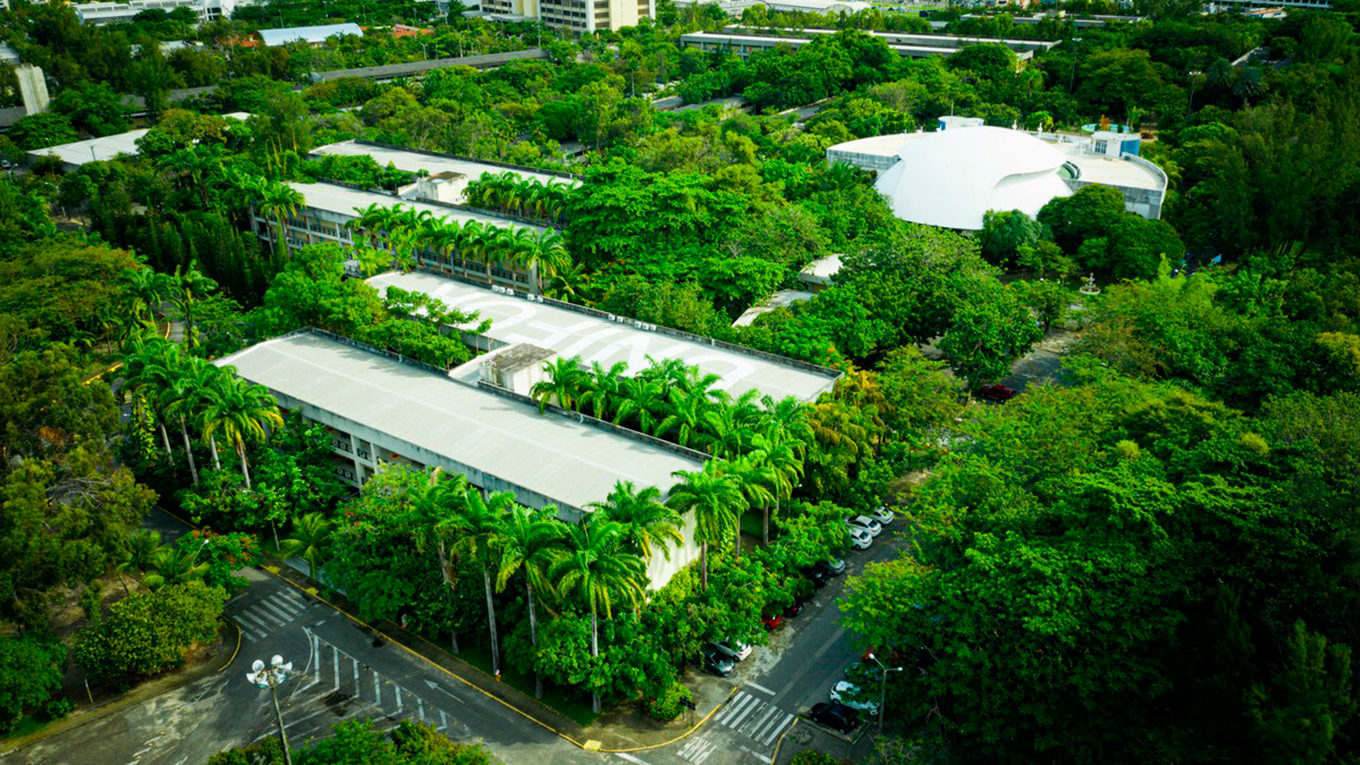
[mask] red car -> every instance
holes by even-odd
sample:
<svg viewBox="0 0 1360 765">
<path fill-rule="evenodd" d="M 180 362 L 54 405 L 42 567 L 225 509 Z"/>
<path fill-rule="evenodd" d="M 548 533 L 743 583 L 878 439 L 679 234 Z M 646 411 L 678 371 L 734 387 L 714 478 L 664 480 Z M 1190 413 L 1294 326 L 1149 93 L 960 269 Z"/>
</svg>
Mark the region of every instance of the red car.
<svg viewBox="0 0 1360 765">
<path fill-rule="evenodd" d="M 983 385 L 979 391 L 979 396 L 998 402 L 1005 402 L 1019 395 L 1019 391 L 1004 385 L 994 383 L 992 384 Z"/>
<path fill-rule="evenodd" d="M 763 614 L 761 620 L 767 629 L 773 631 L 782 625 L 783 618 L 784 618 L 782 614 L 771 615 L 767 614 Z"/>
</svg>

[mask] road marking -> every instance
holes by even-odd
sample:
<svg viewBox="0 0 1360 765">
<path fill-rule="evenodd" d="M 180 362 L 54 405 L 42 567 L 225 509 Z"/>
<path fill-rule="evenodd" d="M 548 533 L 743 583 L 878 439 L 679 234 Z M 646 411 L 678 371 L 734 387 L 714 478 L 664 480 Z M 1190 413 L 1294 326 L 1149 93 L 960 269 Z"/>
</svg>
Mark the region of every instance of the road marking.
<svg viewBox="0 0 1360 765">
<path fill-rule="evenodd" d="M 334 685 L 331 692 L 333 693 L 339 690 L 340 686 L 339 661 L 340 653 L 338 649 L 333 646 L 331 646 L 333 650 L 333 669 Z"/>
<path fill-rule="evenodd" d="M 262 609 L 272 614 L 283 621 L 284 624 L 291 622 L 296 617 L 296 613 L 290 612 L 284 608 L 268 601 L 261 601 L 257 605 Z"/>
<path fill-rule="evenodd" d="M 836 631 L 814 654 L 815 658 L 821 658 L 830 648 L 834 644 L 842 638 L 845 632 L 844 628 L 838 628 Z"/>
<path fill-rule="evenodd" d="M 299 718 L 285 724 L 283 729 L 286 731 L 294 726 L 312 719 L 331 710 L 329 708 L 323 708 L 301 718 Z"/>
<path fill-rule="evenodd" d="M 769 706 L 763 716 L 752 715 L 748 721 L 747 730 L 742 731 L 748 733 L 753 738 L 755 738 L 755 732 L 763 727 L 779 710 L 773 706 Z"/>
<path fill-rule="evenodd" d="M 418 709 L 418 715 L 421 722 L 425 722 L 426 718 L 423 704 L 423 700 L 419 697 L 417 697 Z"/>
<path fill-rule="evenodd" d="M 238 621 L 243 623 L 247 630 L 258 636 L 261 640 L 268 636 L 271 629 L 246 612 L 239 612 L 235 616 Z"/>
<path fill-rule="evenodd" d="M 726 709 L 717 717 L 716 722 L 725 725 L 737 711 L 750 702 L 754 701 L 754 697 L 744 693 L 739 693 L 735 701 L 729 703 Z"/>
<path fill-rule="evenodd" d="M 359 662 L 352 657 L 350 657 L 353 665 L 353 676 L 356 696 L 360 696 L 360 669 Z"/>
<path fill-rule="evenodd" d="M 164 733 L 148 740 L 144 742 L 144 746 L 149 746 L 160 739 L 164 738 Z"/>
<path fill-rule="evenodd" d="M 396 693 L 396 699 L 397 711 L 401 712 L 403 708 L 402 688 L 398 685 L 394 685 Z"/>
<path fill-rule="evenodd" d="M 703 738 L 693 738 L 688 741 L 679 753 L 682 758 L 697 765 L 701 765 L 708 757 L 716 747 L 718 745 Z"/>
<path fill-rule="evenodd" d="M 440 719 L 440 725 L 435 730 L 442 730 L 447 731 L 448 725 L 448 721 L 447 714 L 441 709 L 436 709 L 439 713 Z"/>
<path fill-rule="evenodd" d="M 374 684 L 375 705 L 381 706 L 381 694 L 380 675 L 375 671 L 373 674 Z"/>
<path fill-rule="evenodd" d="M 637 765 L 650 765 L 647 762 L 637 757 L 627 753 L 618 752 L 614 754 L 620 758 Z"/>
<path fill-rule="evenodd" d="M 287 622 L 278 618 L 271 613 L 261 608 L 257 603 L 245 610 L 246 612 L 258 619 L 262 622 L 266 623 L 273 629 L 285 626 Z"/>
<path fill-rule="evenodd" d="M 752 682 L 746 682 L 745 686 L 762 692 L 772 696 L 776 695 L 776 692 L 759 684 Z"/>
<path fill-rule="evenodd" d="M 753 697 L 749 697 L 754 703 L 746 705 L 744 709 L 735 715 L 725 724 L 730 728 L 737 729 L 742 720 L 746 718 L 749 714 L 763 706 L 763 702 L 758 701 Z"/>
<path fill-rule="evenodd" d="M 797 717 L 792 714 L 788 714 L 779 724 L 771 728 L 767 736 L 759 742 L 764 746 L 768 748 L 773 742 Z"/>
</svg>

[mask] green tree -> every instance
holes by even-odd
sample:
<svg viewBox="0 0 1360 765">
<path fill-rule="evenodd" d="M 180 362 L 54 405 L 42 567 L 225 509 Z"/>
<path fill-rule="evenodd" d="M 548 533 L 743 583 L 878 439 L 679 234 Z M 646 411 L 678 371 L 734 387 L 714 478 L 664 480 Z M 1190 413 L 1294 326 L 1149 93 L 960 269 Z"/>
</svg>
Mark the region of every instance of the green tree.
<svg viewBox="0 0 1360 765">
<path fill-rule="evenodd" d="M 481 570 L 485 592 L 493 675 L 500 677 L 500 649 L 493 593 L 492 571 L 499 572 L 501 565 L 501 549 L 504 543 L 506 517 L 515 503 L 513 492 L 504 491 L 491 493 L 485 500 L 476 489 L 465 490 L 452 509 L 452 514 L 444 522 L 445 533 L 450 534 L 453 540 L 450 550 L 454 555 L 465 556 L 476 563 Z"/>
<path fill-rule="evenodd" d="M 666 504 L 682 514 L 693 513 L 694 535 L 700 545 L 701 557 L 701 586 L 705 591 L 708 586 L 708 548 L 710 544 L 723 542 L 730 535 L 739 535 L 739 515 L 747 506 L 737 479 L 716 460 L 709 460 L 699 471 L 676 471 L 673 475 L 681 481 L 671 489 Z"/>
<path fill-rule="evenodd" d="M 675 512 L 660 501 L 660 490 L 651 486 L 638 490 L 632 482 L 619 480 L 615 485 L 605 500 L 589 505 L 608 519 L 619 524 L 622 529 L 621 541 L 626 548 L 647 561 L 652 561 L 654 546 L 666 560 L 670 560 L 670 546 L 683 544 L 683 536 L 680 531 L 681 519 Z"/>
<path fill-rule="evenodd" d="M 209 588 L 198 581 L 162 587 L 152 594 L 134 594 L 115 603 L 106 619 L 79 632 L 74 647 L 75 662 L 93 679 L 101 682 L 127 679 L 154 674 L 183 662 L 190 647 L 214 640 L 220 626 L 219 621 L 227 596 L 222 588 Z"/>
<path fill-rule="evenodd" d="M 76 141 L 79 137 L 67 116 L 63 114 L 52 112 L 43 112 L 22 117 L 9 128 L 8 137 L 21 149 L 31 151 Z"/>
<path fill-rule="evenodd" d="M 282 546 L 283 554 L 288 557 L 301 557 L 308 562 L 310 576 L 317 581 L 322 581 L 322 568 L 329 559 L 334 540 L 335 524 L 320 513 L 309 513 L 294 520 L 294 529 L 291 537 L 285 540 Z"/>
<path fill-rule="evenodd" d="M 1042 333 L 1027 309 L 1007 287 L 995 282 L 986 293 L 974 293 L 972 302 L 959 310 L 954 323 L 938 345 L 954 371 L 974 388 L 1008 374 L 1012 362 L 1025 353 L 1042 337 Z"/>
<path fill-rule="evenodd" d="M 65 646 L 55 640 L 29 635 L 21 637 L 0 637 L 0 732 L 9 733 L 21 718 L 25 710 L 42 704 L 61 686 L 67 653 Z"/>
<path fill-rule="evenodd" d="M 516 573 L 523 573 L 526 587 L 525 597 L 529 620 L 531 650 L 536 652 L 538 644 L 537 593 L 550 593 L 554 590 L 547 574 L 553 553 L 563 538 L 565 527 L 556 517 L 556 509 L 550 506 L 541 510 L 532 510 L 515 502 L 506 515 L 500 550 L 500 563 L 496 580 L 497 591 L 502 591 Z M 542 672 L 535 668 L 535 698 L 542 698 Z"/>
<path fill-rule="evenodd" d="M 236 451 L 240 461 L 247 491 L 251 489 L 247 444 L 252 440 L 265 440 L 265 425 L 283 426 L 283 419 L 273 398 L 263 386 L 253 385 L 233 374 L 220 377 L 217 385 L 209 393 L 209 402 L 204 415 L 205 422 L 204 437 L 211 439 L 219 430 Z"/>
</svg>

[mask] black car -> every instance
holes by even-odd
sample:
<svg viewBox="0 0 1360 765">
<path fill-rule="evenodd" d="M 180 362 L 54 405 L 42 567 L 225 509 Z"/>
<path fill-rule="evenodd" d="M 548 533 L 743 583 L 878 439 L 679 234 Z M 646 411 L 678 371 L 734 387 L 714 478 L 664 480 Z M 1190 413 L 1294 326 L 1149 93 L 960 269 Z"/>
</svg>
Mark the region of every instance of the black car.
<svg viewBox="0 0 1360 765">
<path fill-rule="evenodd" d="M 842 733 L 848 733 L 856 729 L 860 723 L 860 717 L 858 711 L 843 704 L 832 702 L 821 702 L 814 705 L 807 716 L 813 721 Z"/>
<path fill-rule="evenodd" d="M 813 583 L 814 587 L 819 589 L 825 586 L 831 578 L 828 572 L 815 566 L 801 570 L 801 573 L 804 577 Z"/>
<path fill-rule="evenodd" d="M 736 662 L 710 642 L 701 647 L 703 670 L 720 677 L 727 677 L 736 666 Z"/>
<path fill-rule="evenodd" d="M 783 611 L 783 616 L 786 618 L 790 618 L 798 616 L 802 611 L 805 605 L 804 601 L 795 601 Z"/>
</svg>

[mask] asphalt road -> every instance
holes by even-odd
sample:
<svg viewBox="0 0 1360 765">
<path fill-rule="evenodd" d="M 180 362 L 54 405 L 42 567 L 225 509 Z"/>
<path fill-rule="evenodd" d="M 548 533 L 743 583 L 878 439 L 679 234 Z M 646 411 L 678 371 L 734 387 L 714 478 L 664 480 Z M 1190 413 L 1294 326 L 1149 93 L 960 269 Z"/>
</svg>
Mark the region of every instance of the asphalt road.
<svg viewBox="0 0 1360 765">
<path fill-rule="evenodd" d="M 837 620 L 837 603 L 847 578 L 870 560 L 890 558 L 895 528 L 889 528 L 870 550 L 850 553 L 847 572 L 823 587 L 799 616 L 789 620 L 728 679 L 694 676 L 693 682 L 735 685 L 738 689 L 697 734 L 666 748 L 631 754 L 606 754 L 581 750 L 397 646 L 377 639 L 363 626 L 262 571 L 248 570 L 249 588 L 227 605 L 227 617 L 244 631 L 240 655 L 228 670 L 6 755 L 6 765 L 200 765 L 214 753 L 272 735 L 278 730 L 268 691 L 249 684 L 244 677 L 252 661 L 278 655 L 293 663 L 293 673 L 278 690 L 284 727 L 293 746 L 327 735 L 333 725 L 344 720 L 372 719 L 379 728 L 393 727 L 404 719 L 427 722 L 454 740 L 481 741 L 509 765 L 571 765 L 621 760 L 644 765 L 690 765 L 768 762 L 776 742 L 812 704 L 823 700 L 857 654 Z M 172 519 L 157 513 L 148 524 L 161 530 L 166 542 L 184 529 Z"/>
</svg>

